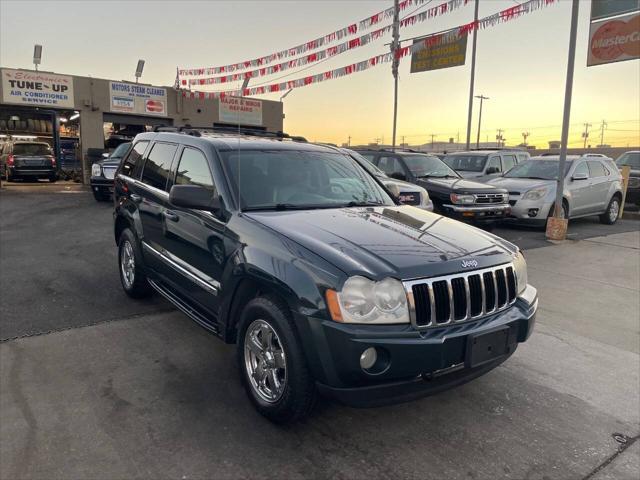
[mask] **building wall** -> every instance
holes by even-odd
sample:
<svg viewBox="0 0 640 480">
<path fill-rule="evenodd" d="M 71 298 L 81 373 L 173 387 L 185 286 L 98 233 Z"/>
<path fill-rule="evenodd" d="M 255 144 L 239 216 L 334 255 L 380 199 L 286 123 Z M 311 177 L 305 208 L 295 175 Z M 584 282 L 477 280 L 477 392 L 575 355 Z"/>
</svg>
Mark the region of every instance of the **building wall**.
<svg viewBox="0 0 640 480">
<path fill-rule="evenodd" d="M 110 80 L 76 76 L 71 76 L 73 80 L 73 87 L 75 110 L 80 111 L 80 129 L 83 164 L 83 176 L 87 181 L 90 170 L 86 156 L 88 148 L 104 148 L 103 119 L 103 114 L 111 112 Z M 213 126 L 214 122 L 219 122 L 219 99 L 193 99 L 184 97 L 171 87 L 157 87 L 167 89 L 167 117 L 150 117 L 156 119 L 155 123 L 164 119 L 166 123 L 178 126 L 190 125 L 196 127 L 208 127 Z M 281 102 L 262 100 L 262 125 L 269 131 L 283 131 L 283 110 Z M 4 96 L 3 87 L 0 83 L 0 107 L 9 107 L 17 105 L 1 103 Z M 29 70 L 22 70 L 30 73 L 37 74 L 37 72 Z M 128 115 L 121 112 L 112 112 L 121 115 Z M 44 105 L 39 108 L 52 108 Z M 53 72 L 39 72 L 43 73 L 55 73 Z"/>
</svg>

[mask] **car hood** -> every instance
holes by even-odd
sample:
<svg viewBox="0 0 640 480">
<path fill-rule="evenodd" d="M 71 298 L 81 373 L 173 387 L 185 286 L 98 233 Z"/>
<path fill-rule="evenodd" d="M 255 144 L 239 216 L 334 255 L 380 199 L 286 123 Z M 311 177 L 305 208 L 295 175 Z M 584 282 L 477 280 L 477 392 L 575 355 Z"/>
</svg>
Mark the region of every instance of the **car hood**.
<svg viewBox="0 0 640 480">
<path fill-rule="evenodd" d="M 379 177 L 380 181 L 381 181 L 386 185 L 395 185 L 402 191 L 419 191 L 424 188 L 415 184 L 408 182 L 388 177 Z"/>
<path fill-rule="evenodd" d="M 484 173 L 483 172 L 463 171 L 457 171 L 458 174 L 464 178 L 474 178 L 479 177 L 484 175 Z"/>
<path fill-rule="evenodd" d="M 94 162 L 106 167 L 111 166 L 116 167 L 120 165 L 122 159 L 120 158 L 115 158 L 113 159 L 109 157 L 109 158 L 104 159 L 97 162 Z"/>
<path fill-rule="evenodd" d="M 390 207 L 328 209 L 276 212 L 253 212 L 244 214 L 249 218 L 294 241 L 312 251 L 349 275 L 363 275 L 373 280 L 389 276 L 404 279 L 447 274 L 463 271 L 462 260 L 477 260 L 478 269 L 510 261 L 517 248 L 511 243 L 469 225 L 410 206 L 388 206 Z"/>
<path fill-rule="evenodd" d="M 544 180 L 534 179 L 518 178 L 498 177 L 488 181 L 488 183 L 497 187 L 506 189 L 510 192 L 516 192 L 523 193 L 533 188 L 546 187 L 554 188 L 556 184 L 556 180 Z"/>
</svg>

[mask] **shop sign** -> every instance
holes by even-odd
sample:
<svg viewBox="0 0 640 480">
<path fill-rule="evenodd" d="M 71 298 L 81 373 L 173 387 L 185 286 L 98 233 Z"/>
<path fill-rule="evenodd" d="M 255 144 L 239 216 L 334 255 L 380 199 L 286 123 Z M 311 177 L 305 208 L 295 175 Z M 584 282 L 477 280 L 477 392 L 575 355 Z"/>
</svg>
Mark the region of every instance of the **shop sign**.
<svg viewBox="0 0 640 480">
<path fill-rule="evenodd" d="M 109 86 L 110 92 L 110 103 L 112 112 L 127 113 L 139 115 L 167 116 L 167 89 L 124 82 L 115 82 L 111 81 Z"/>
<path fill-rule="evenodd" d="M 467 36 L 463 36 L 449 41 L 443 41 L 436 46 L 431 46 L 420 49 L 413 53 L 411 59 L 411 73 L 416 73 L 465 65 L 467 45 Z M 426 37 L 414 40 L 414 44 L 419 43 L 424 41 Z"/>
<path fill-rule="evenodd" d="M 7 69 L 1 69 L 2 81 L 2 99 L 4 103 L 38 106 L 44 106 L 56 108 L 74 108 L 73 81 L 71 76 L 60 75 L 42 72 Z"/>
<path fill-rule="evenodd" d="M 611 19 L 591 23 L 590 27 L 588 59 L 587 65 L 591 66 L 636 59 L 640 58 L 640 11 Z"/>
<path fill-rule="evenodd" d="M 262 101 L 236 97 L 223 97 L 219 99 L 219 122 L 243 125 L 255 125 L 260 126 L 263 124 L 262 111 Z"/>
</svg>

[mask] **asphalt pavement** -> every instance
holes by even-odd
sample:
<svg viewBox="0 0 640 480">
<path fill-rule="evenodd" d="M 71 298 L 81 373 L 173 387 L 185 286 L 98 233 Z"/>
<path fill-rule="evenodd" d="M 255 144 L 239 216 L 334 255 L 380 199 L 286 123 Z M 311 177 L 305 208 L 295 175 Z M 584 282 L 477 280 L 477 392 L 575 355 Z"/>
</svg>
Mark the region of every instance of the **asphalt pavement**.
<svg viewBox="0 0 640 480">
<path fill-rule="evenodd" d="M 124 296 L 119 285 L 109 203 L 97 204 L 87 191 L 49 187 L 38 194 L 9 188 L 0 192 L 0 405 L 0 478 L 58 479 L 173 478 L 287 478 L 616 479 L 639 478 L 640 467 L 640 222 L 629 220 L 608 227 L 590 219 L 570 223 L 571 240 L 557 246 L 547 243 L 541 230 L 496 229 L 496 233 L 524 247 L 531 281 L 540 291 L 540 306 L 535 334 L 508 361 L 489 374 L 459 388 L 414 402 L 375 409 L 352 409 L 324 400 L 309 421 L 287 428 L 275 426 L 256 413 L 241 388 L 231 346 L 224 345 L 157 297 L 143 303 Z"/>
</svg>

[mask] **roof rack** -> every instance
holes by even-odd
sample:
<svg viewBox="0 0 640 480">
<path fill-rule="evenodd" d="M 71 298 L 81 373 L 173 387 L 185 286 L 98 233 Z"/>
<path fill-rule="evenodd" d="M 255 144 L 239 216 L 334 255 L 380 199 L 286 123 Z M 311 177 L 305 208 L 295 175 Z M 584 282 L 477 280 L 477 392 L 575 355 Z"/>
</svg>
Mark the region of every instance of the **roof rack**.
<svg viewBox="0 0 640 480">
<path fill-rule="evenodd" d="M 307 142 L 306 138 L 301 136 L 293 136 L 281 131 L 273 132 L 263 130 L 244 127 L 223 126 L 203 127 L 193 127 L 189 125 L 179 127 L 167 126 L 158 126 L 154 128 L 154 132 L 165 132 L 180 133 L 198 137 L 201 137 L 203 133 L 211 132 L 214 133 L 225 133 L 268 138 L 272 138 L 281 140 L 286 139 L 296 142 Z"/>
</svg>

